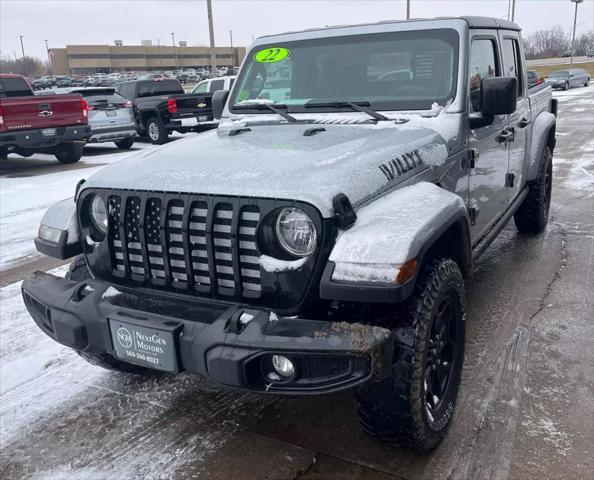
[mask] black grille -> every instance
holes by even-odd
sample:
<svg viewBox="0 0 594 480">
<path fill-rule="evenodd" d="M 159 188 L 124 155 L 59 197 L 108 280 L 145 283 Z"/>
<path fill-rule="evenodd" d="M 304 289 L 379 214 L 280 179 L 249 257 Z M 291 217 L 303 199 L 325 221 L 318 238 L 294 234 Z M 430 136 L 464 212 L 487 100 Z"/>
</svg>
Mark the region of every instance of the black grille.
<svg viewBox="0 0 594 480">
<path fill-rule="evenodd" d="M 139 281 L 147 281 L 156 286 L 170 286 L 179 290 L 193 289 L 205 293 L 216 292 L 223 295 L 240 295 L 251 298 L 260 298 L 262 289 L 256 233 L 261 214 L 258 205 L 242 205 L 238 202 L 220 201 L 210 197 L 183 195 L 173 198 L 146 193 L 140 194 L 130 193 L 126 195 L 110 194 L 108 200 L 109 227 L 108 244 L 111 260 L 112 273 L 117 276 Z"/>
<path fill-rule="evenodd" d="M 337 377 L 348 373 L 350 365 L 349 359 L 345 358 L 321 357 L 300 357 L 297 362 L 300 374 L 300 378 L 311 380 L 325 379 Z"/>
</svg>

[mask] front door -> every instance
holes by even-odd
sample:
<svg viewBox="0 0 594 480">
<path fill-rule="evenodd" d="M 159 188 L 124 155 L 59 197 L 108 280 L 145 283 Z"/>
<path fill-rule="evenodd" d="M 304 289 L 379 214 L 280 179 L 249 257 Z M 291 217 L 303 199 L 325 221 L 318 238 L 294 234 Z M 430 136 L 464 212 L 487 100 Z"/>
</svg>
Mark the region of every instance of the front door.
<svg viewBox="0 0 594 480">
<path fill-rule="evenodd" d="M 504 76 L 516 77 L 518 81 L 518 98 L 516 111 L 508 117 L 508 128 L 514 132 L 507 143 L 509 164 L 507 181 L 508 195 L 508 202 L 512 202 L 519 193 L 522 183 L 523 168 L 525 159 L 528 127 L 531 121 L 531 111 L 526 91 L 521 59 L 521 53 L 518 33 L 506 32 L 501 40 L 503 58 Z"/>
<path fill-rule="evenodd" d="M 469 131 L 468 140 L 468 148 L 475 151 L 474 168 L 470 168 L 469 181 L 469 209 L 471 220 L 471 231 L 472 241 L 476 240 L 486 233 L 491 225 L 497 220 L 497 216 L 505 209 L 507 202 L 507 194 L 505 183 L 508 166 L 508 156 L 506 142 L 501 141 L 501 136 L 506 132 L 507 126 L 506 116 L 496 116 L 491 124 Z M 480 98 L 481 80 L 488 77 L 499 76 L 501 71 L 497 46 L 497 31 L 482 31 L 475 34 L 471 40 L 471 52 L 469 66 L 470 99 L 469 104 L 469 112 L 479 114 L 481 109 Z"/>
</svg>

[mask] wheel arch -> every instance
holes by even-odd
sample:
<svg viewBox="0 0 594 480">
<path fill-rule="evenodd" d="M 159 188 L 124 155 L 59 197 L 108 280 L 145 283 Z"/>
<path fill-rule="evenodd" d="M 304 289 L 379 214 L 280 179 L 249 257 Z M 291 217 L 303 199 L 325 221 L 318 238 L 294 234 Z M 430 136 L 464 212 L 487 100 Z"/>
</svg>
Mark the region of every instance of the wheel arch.
<svg viewBox="0 0 594 480">
<path fill-rule="evenodd" d="M 556 145 L 556 116 L 549 112 L 541 112 L 537 117 L 533 123 L 532 134 L 528 160 L 525 164 L 524 171 L 524 178 L 526 182 L 534 181 L 538 176 L 541 166 L 544 149 L 548 146 L 553 153 Z"/>
<path fill-rule="evenodd" d="M 469 224 L 465 205 L 460 197 L 433 184 L 423 182 L 390 193 L 372 204 L 359 210 L 357 222 L 352 228 L 340 234 L 329 258 L 320 286 L 320 296 L 325 299 L 380 303 L 399 303 L 412 294 L 422 263 L 433 256 L 449 257 L 456 262 L 464 275 L 470 275 L 472 268 L 472 256 Z M 413 273 L 398 283 L 396 279 L 400 271 L 412 261 L 416 261 Z M 392 280 L 377 278 L 391 267 L 394 272 Z M 350 279 L 349 272 L 354 272 Z"/>
</svg>

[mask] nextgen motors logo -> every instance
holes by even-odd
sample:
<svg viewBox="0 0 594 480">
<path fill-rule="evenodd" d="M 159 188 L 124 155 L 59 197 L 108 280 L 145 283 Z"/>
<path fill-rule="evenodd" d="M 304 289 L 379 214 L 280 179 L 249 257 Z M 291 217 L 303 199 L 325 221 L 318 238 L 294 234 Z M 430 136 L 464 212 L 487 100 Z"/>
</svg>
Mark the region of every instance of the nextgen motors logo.
<svg viewBox="0 0 594 480">
<path fill-rule="evenodd" d="M 130 348 L 132 345 L 132 336 L 129 331 L 125 328 L 124 327 L 120 327 L 117 331 L 117 338 L 119 343 L 125 348 Z"/>
<path fill-rule="evenodd" d="M 134 345 L 135 350 L 160 354 L 164 353 L 164 348 L 167 342 L 158 334 L 148 335 L 134 329 L 133 334 L 125 327 L 122 326 L 117 329 L 116 337 L 120 345 L 125 349 L 129 349 Z"/>
</svg>

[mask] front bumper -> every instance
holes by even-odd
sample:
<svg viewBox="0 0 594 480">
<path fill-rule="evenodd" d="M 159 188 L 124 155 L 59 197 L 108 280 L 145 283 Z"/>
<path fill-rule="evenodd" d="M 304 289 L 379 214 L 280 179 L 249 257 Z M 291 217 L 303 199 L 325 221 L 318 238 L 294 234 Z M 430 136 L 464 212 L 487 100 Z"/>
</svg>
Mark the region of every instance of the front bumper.
<svg viewBox="0 0 594 480">
<path fill-rule="evenodd" d="M 393 344 L 390 331 L 384 328 L 358 324 L 277 317 L 269 311 L 247 306 L 188 300 L 187 296 L 163 295 L 153 291 L 125 290 L 111 297 L 105 294 L 110 284 L 96 280 L 89 280 L 81 283 L 60 278 L 41 272 L 35 272 L 32 277 L 23 282 L 22 291 L 27 309 L 41 330 L 56 341 L 69 347 L 91 353 L 115 355 L 108 319 L 128 322 L 144 328 L 167 329 L 175 331 L 177 370 L 197 374 L 220 384 L 255 391 L 301 395 L 328 393 L 349 389 L 370 381 L 385 378 L 390 373 Z M 296 374 L 290 381 L 271 381 L 265 370 L 273 354 L 288 356 L 296 366 Z M 238 321 L 243 312 L 253 318 L 246 325 Z"/>
<path fill-rule="evenodd" d="M 56 146 L 63 143 L 77 141 L 86 142 L 92 128 L 87 125 L 77 125 L 79 126 L 55 127 L 57 133 L 50 137 L 45 137 L 41 131 L 49 129 L 35 129 L 19 131 L 12 131 L 0 134 L 0 146 L 6 146 L 18 148 L 44 148 Z"/>
<path fill-rule="evenodd" d="M 165 127 L 174 130 L 178 129 L 191 130 L 201 126 L 213 125 L 217 125 L 218 121 L 213 120 L 211 112 L 199 115 L 187 117 L 179 118 L 171 118 L 170 123 Z"/>
</svg>

